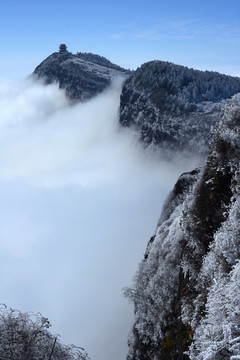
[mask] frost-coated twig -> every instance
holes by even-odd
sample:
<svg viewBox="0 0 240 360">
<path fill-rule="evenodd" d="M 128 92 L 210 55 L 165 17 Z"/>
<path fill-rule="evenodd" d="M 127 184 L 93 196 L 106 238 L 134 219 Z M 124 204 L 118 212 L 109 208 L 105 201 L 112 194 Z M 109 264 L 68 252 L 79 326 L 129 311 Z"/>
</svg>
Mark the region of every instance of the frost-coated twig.
<svg viewBox="0 0 240 360">
<path fill-rule="evenodd" d="M 51 352 L 49 356 L 48 360 L 51 360 L 55 346 L 57 338 L 55 338 L 54 341 Z"/>
</svg>

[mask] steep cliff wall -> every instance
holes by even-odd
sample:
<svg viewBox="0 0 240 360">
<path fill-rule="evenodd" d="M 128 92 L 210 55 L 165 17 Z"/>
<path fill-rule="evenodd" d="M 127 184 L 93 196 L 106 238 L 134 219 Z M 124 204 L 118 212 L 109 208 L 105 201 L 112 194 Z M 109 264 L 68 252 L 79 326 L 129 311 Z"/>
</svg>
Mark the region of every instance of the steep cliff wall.
<svg viewBox="0 0 240 360">
<path fill-rule="evenodd" d="M 210 154 L 203 168 L 181 176 L 166 202 L 154 237 L 150 240 L 144 257 L 137 272 L 133 289 L 126 289 L 126 295 L 135 303 L 135 322 L 129 340 L 128 360 L 141 360 L 188 359 L 201 360 L 240 359 L 240 204 L 240 172 L 239 168 L 240 152 L 240 95 L 236 95 L 225 108 L 221 121 L 215 130 Z"/>
</svg>

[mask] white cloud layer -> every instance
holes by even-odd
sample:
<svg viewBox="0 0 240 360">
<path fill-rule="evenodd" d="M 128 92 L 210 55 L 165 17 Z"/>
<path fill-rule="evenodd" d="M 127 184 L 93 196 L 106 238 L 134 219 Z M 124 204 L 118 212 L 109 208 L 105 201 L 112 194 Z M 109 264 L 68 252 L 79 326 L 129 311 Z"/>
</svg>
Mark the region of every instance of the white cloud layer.
<svg viewBox="0 0 240 360">
<path fill-rule="evenodd" d="M 193 165 L 180 160 L 170 163 L 160 160 L 153 154 L 146 154 L 137 143 L 134 134 L 118 126 L 118 112 L 121 81 L 117 82 L 102 94 L 83 104 L 71 105 L 56 85 L 47 86 L 27 80 L 21 83 L 1 83 L 0 88 L 0 228 L 1 242 L 0 246 L 1 302 L 23 311 L 39 311 L 53 323 L 53 331 L 62 335 L 62 341 L 85 347 L 93 360 L 124 360 L 127 343 L 127 335 L 132 319 L 132 309 L 122 295 L 122 287 L 129 285 L 149 239 L 154 232 L 164 198 L 182 171 L 188 170 Z"/>
</svg>

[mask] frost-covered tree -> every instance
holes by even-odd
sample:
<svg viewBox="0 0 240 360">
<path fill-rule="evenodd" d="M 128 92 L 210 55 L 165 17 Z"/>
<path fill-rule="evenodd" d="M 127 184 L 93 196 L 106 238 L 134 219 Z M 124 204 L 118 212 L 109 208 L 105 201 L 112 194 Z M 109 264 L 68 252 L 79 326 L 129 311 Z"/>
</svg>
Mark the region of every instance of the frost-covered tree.
<svg viewBox="0 0 240 360">
<path fill-rule="evenodd" d="M 205 153 L 208 147 L 209 141 L 212 137 L 211 130 L 219 120 L 220 112 L 227 102 L 232 96 L 240 91 L 240 78 L 208 71 L 201 71 L 170 63 L 161 61 L 152 61 L 144 64 L 133 73 L 125 82 L 122 91 L 120 105 L 120 121 L 123 126 L 132 126 L 139 131 L 139 138 L 143 141 L 145 145 L 159 146 L 169 150 L 187 150 Z"/>
<path fill-rule="evenodd" d="M 68 346 L 60 344 L 58 336 L 53 335 L 48 331 L 51 325 L 48 319 L 44 317 L 39 313 L 35 314 L 31 313 L 25 313 L 9 308 L 4 305 L 1 305 L 0 312 L 0 359 L 3 360 L 90 360 L 84 349 L 71 345 Z"/>
</svg>

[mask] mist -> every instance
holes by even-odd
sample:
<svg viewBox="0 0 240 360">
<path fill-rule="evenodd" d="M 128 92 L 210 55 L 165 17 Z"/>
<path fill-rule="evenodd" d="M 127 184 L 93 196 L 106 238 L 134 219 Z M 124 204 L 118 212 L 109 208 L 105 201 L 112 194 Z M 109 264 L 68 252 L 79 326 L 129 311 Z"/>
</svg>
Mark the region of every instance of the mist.
<svg viewBox="0 0 240 360">
<path fill-rule="evenodd" d="M 132 130 L 120 128 L 118 120 L 119 102 L 122 79 L 117 79 L 105 92 L 86 102 L 72 105 L 57 84 L 45 86 L 39 82 L 29 79 L 21 82 L 1 82 L 0 89 L 0 193 L 1 205 L 0 210 L 1 302 L 21 311 L 40 312 L 52 322 L 52 332 L 60 334 L 62 343 L 72 343 L 85 348 L 92 360 L 124 360 L 127 349 L 127 338 L 133 319 L 133 309 L 122 294 L 122 288 L 131 285 L 132 279 L 145 250 L 149 238 L 154 234 L 163 202 L 180 174 L 195 167 L 195 161 L 187 161 L 181 156 L 170 162 L 163 159 L 160 154 L 143 150 Z"/>
</svg>

